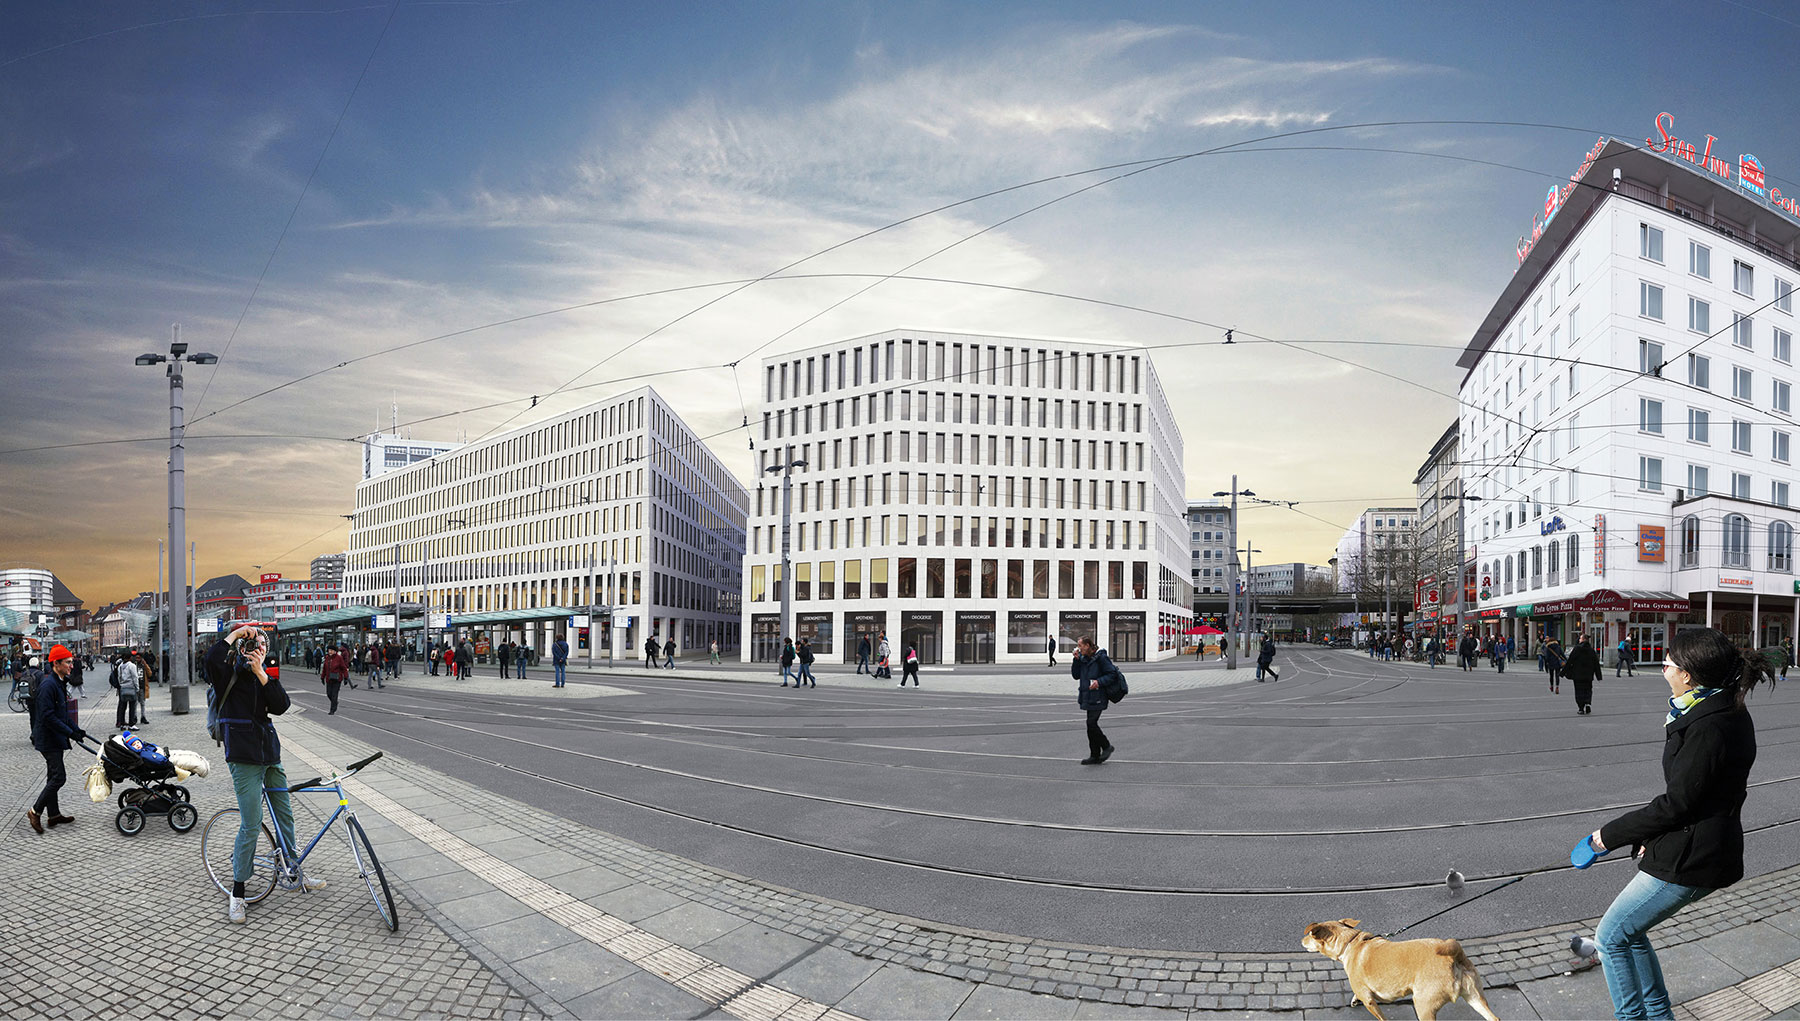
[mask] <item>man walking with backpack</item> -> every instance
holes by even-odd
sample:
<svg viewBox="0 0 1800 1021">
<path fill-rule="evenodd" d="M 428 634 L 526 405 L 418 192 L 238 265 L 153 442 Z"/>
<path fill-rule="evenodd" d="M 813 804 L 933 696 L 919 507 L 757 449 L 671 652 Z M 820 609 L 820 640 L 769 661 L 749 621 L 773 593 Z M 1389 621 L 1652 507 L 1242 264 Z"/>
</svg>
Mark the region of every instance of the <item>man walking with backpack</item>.
<svg viewBox="0 0 1800 1021">
<path fill-rule="evenodd" d="M 1087 714 L 1086 730 L 1090 751 L 1089 756 L 1081 761 L 1084 766 L 1104 763 L 1114 751 L 1114 747 L 1099 726 L 1101 716 L 1110 703 L 1105 688 L 1118 671 L 1105 650 L 1097 649 L 1091 636 L 1082 636 L 1077 642 L 1071 672 L 1077 683 L 1078 706 Z"/>
<path fill-rule="evenodd" d="M 555 641 L 552 646 L 554 677 L 553 687 L 560 688 L 566 686 L 566 672 L 569 647 L 564 634 L 558 633 Z"/>
<path fill-rule="evenodd" d="M 809 639 L 802 638 L 798 644 L 797 653 L 799 664 L 799 670 L 796 676 L 796 687 L 806 684 L 816 688 L 816 681 L 811 668 L 815 658 Z"/>
</svg>

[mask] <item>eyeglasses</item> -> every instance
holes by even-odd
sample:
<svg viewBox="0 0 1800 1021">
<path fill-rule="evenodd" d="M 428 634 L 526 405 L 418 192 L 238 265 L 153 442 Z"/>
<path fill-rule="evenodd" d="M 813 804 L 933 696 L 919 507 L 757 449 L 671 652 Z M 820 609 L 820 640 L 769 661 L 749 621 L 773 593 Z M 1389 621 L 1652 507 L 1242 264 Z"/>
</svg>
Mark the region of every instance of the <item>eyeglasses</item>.
<svg viewBox="0 0 1800 1021">
<path fill-rule="evenodd" d="M 1674 669 L 1684 669 L 1670 659 L 1665 658 L 1662 665 L 1665 669 L 1673 668 Z"/>
</svg>

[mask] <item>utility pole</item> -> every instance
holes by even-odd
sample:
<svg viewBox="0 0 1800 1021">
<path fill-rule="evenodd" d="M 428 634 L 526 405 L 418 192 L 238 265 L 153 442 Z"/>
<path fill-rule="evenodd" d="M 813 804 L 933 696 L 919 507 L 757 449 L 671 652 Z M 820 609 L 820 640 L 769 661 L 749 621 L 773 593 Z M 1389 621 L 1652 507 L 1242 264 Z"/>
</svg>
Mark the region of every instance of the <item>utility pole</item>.
<svg viewBox="0 0 1800 1021">
<path fill-rule="evenodd" d="M 781 639 L 785 640 L 793 637 L 791 600 L 794 581 L 792 574 L 791 553 L 791 486 L 793 469 L 807 467 L 807 460 L 792 460 L 781 464 L 772 465 L 764 470 L 767 474 L 782 473 L 781 575 Z"/>
<path fill-rule="evenodd" d="M 153 606 L 155 613 L 156 628 L 158 647 L 150 650 L 153 668 L 160 668 L 160 658 L 158 654 L 161 643 L 167 640 L 168 634 L 166 615 L 166 591 L 164 585 L 165 540 L 159 539 L 158 550 L 158 580 Z M 165 683 L 170 679 L 164 677 Z"/>
<path fill-rule="evenodd" d="M 400 571 L 401 555 L 401 543 L 395 542 L 393 552 L 394 604 L 394 644 L 397 649 L 401 641 L 400 620 L 401 602 L 401 575 Z"/>
<path fill-rule="evenodd" d="M 149 353 L 136 356 L 136 365 L 167 364 L 166 374 L 170 383 L 170 453 L 168 465 L 169 479 L 169 545 L 172 570 L 171 587 L 185 591 L 186 581 L 179 556 L 180 547 L 187 545 L 185 525 L 185 479 L 182 363 L 217 364 L 218 356 L 208 353 L 188 354 L 187 345 L 180 340 L 180 326 L 171 327 L 172 340 L 168 355 Z M 189 656 L 172 654 L 169 682 L 172 714 L 183 715 L 189 711 Z M 179 632 L 181 644 L 189 642 L 186 599 L 168 601 L 172 613 L 165 637 L 171 632 Z"/>
<path fill-rule="evenodd" d="M 1231 496 L 1230 545 L 1232 553 L 1227 566 L 1228 611 L 1225 630 L 1230 639 L 1226 652 L 1226 669 L 1235 670 L 1241 635 L 1237 630 L 1238 599 L 1237 554 L 1237 530 L 1238 496 L 1254 497 L 1254 492 L 1238 489 L 1238 477 L 1234 474 L 1232 478 L 1232 489 L 1228 492 L 1214 492 L 1214 497 Z"/>
</svg>

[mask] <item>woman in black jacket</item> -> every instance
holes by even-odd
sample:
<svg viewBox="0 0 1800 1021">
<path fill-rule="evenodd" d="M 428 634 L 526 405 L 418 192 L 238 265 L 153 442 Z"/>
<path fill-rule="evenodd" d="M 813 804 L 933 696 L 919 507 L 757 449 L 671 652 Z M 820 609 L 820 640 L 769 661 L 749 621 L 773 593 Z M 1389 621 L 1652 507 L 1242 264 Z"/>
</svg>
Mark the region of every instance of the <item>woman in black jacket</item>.
<svg viewBox="0 0 1800 1021">
<path fill-rule="evenodd" d="M 1562 675 L 1571 681 L 1578 714 L 1590 714 L 1593 684 L 1603 669 L 1596 652 L 1585 636 L 1579 639 L 1574 650 L 1569 653 L 1561 668 Z"/>
<path fill-rule="evenodd" d="M 1100 728 L 1099 723 L 1102 714 L 1109 704 L 1105 689 L 1110 678 L 1116 669 L 1105 650 L 1097 649 L 1092 638 L 1084 636 L 1078 640 L 1071 669 L 1073 678 L 1077 680 L 1077 693 L 1078 705 L 1087 715 L 1086 731 L 1090 750 L 1089 757 L 1080 761 L 1085 765 L 1104 763 L 1114 751 L 1114 747 Z"/>
<path fill-rule="evenodd" d="M 1744 703 L 1746 694 L 1761 682 L 1773 685 L 1775 678 L 1763 657 L 1743 654 L 1717 629 L 1679 631 L 1671 642 L 1662 671 L 1672 693 L 1662 762 L 1667 791 L 1645 806 L 1609 822 L 1588 838 L 1594 851 L 1630 846 L 1639 858 L 1639 872 L 1609 907 L 1596 931 L 1610 993 L 1619 1019 L 1672 1018 L 1672 1010 L 1659 964 L 1646 932 L 1687 905 L 1740 880 L 1744 873 L 1741 809 L 1756 749 L 1754 726 Z"/>
</svg>

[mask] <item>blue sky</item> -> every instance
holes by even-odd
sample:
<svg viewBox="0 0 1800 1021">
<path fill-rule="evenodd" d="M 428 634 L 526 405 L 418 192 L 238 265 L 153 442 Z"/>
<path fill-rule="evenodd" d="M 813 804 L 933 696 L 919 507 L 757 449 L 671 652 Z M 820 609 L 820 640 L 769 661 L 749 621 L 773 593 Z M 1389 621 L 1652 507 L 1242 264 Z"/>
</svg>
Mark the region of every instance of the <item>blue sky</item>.
<svg viewBox="0 0 1800 1021">
<path fill-rule="evenodd" d="M 744 478 L 750 476 L 730 360 L 901 326 L 1173 344 L 1154 355 L 1185 435 L 1191 492 L 1224 488 L 1230 476 L 1316 516 L 1268 509 L 1245 516 L 1265 557 L 1320 561 L 1360 507 L 1410 497 L 1412 473 L 1454 413 L 1455 357 L 1513 269 L 1513 245 L 1553 176 L 1569 174 L 1599 133 L 1641 141 L 1666 109 L 1683 137 L 1719 136 L 1721 150 L 1757 153 L 1773 176 L 1800 181 L 1800 142 L 1790 108 L 1800 18 L 1773 4 L 1556 5 L 1296 4 L 611 4 L 556 1 L 375 3 L 286 1 L 256 12 L 225 3 L 8 4 L 0 43 L 0 342 L 9 363 L 4 449 L 159 435 L 166 427 L 166 388 L 130 357 L 166 346 L 170 322 L 223 363 L 189 373 L 200 416 L 298 376 L 395 345 L 574 304 L 759 275 L 887 223 L 998 188 L 1113 163 L 1186 153 L 1282 132 L 1394 121 L 1522 121 L 1577 129 L 1448 124 L 1334 130 L 1166 166 L 1077 195 L 950 248 L 910 272 L 969 283 L 888 282 L 803 325 L 869 281 L 844 277 L 756 284 L 632 347 L 721 288 L 614 302 L 380 355 L 197 421 L 189 451 L 191 519 L 204 575 L 263 567 L 298 574 L 312 555 L 340 549 L 358 467 L 354 437 L 394 404 L 422 437 L 478 436 L 585 370 L 584 384 L 679 367 L 656 384 Z M 93 604 L 150 587 L 162 521 L 164 449 L 154 442 L 0 454 L 0 505 L 11 522 L 1 559 L 47 563 Z M 800 272 L 885 274 L 1098 177 L 1085 175 L 1007 193 L 912 222 L 807 263 Z M 1217 332 L 1188 322 L 970 285 L 1001 284 L 1135 305 L 1296 343 L 1342 341 L 1437 345 L 1443 352 L 1363 344 L 1199 346 Z M 552 413 L 609 392 L 604 385 L 546 401 Z"/>
</svg>

